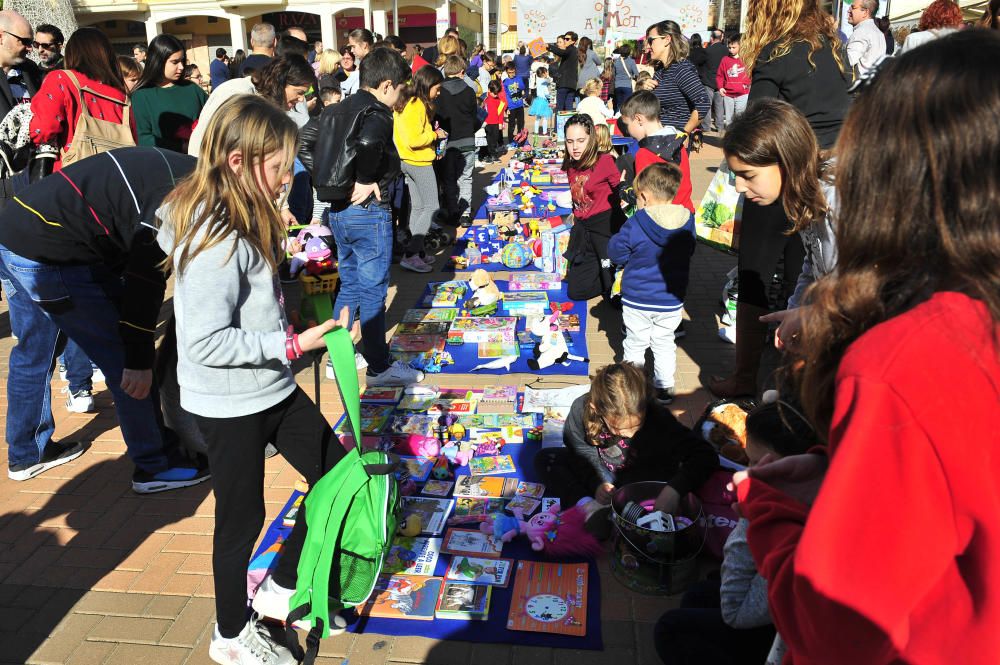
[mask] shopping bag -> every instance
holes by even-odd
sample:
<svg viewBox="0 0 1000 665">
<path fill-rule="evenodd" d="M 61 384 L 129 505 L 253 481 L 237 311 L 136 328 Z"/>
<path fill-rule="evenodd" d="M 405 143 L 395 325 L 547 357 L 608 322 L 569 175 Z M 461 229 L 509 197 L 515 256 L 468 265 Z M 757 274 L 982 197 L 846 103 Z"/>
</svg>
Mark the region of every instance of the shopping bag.
<svg viewBox="0 0 1000 665">
<path fill-rule="evenodd" d="M 711 247 L 733 254 L 737 253 L 739 244 L 739 225 L 742 212 L 743 198 L 735 189 L 735 177 L 724 161 L 719 167 L 696 211 L 695 218 L 696 233 L 698 240 Z"/>
</svg>

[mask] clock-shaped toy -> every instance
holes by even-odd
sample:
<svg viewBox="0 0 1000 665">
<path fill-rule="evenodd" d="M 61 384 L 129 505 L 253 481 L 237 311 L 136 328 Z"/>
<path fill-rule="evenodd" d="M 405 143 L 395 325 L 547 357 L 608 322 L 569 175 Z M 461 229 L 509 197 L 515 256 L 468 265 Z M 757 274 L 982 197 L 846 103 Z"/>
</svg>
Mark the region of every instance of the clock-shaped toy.
<svg viewBox="0 0 1000 665">
<path fill-rule="evenodd" d="M 525 606 L 525 610 L 528 616 L 538 621 L 547 623 L 559 621 L 565 617 L 569 610 L 567 602 L 562 598 L 553 594 L 538 594 L 528 598 Z"/>
</svg>

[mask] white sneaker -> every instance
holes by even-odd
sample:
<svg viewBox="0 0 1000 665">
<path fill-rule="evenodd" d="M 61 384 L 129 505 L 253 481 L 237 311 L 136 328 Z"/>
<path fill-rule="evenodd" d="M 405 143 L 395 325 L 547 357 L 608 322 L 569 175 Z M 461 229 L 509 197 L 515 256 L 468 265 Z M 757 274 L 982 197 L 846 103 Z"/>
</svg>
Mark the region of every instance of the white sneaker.
<svg viewBox="0 0 1000 665">
<path fill-rule="evenodd" d="M 258 616 L 254 614 L 237 637 L 229 639 L 222 637 L 216 625 L 208 653 L 212 660 L 223 665 L 296 665 L 297 661 L 289 650 L 272 639 L 265 626 L 258 622 Z"/>
<path fill-rule="evenodd" d="M 64 382 L 67 381 L 67 369 L 66 365 L 60 362 L 58 366 L 58 372 L 60 380 Z"/>
<path fill-rule="evenodd" d="M 355 352 L 355 364 L 357 370 L 362 370 L 367 368 L 368 364 L 364 357 L 360 352 Z M 328 358 L 326 362 L 326 378 L 329 380 L 335 380 L 335 372 L 332 363 Z"/>
<path fill-rule="evenodd" d="M 64 387 L 63 391 L 70 394 L 66 401 L 66 407 L 69 412 L 76 413 L 88 413 L 94 411 L 94 401 L 91 392 L 87 390 L 81 390 L 75 393 L 69 393 L 69 389 Z"/>
<path fill-rule="evenodd" d="M 422 261 L 417 254 L 407 257 L 405 257 L 401 260 L 399 265 L 403 268 L 418 273 L 426 273 L 431 272 L 432 268 Z"/>
<path fill-rule="evenodd" d="M 286 621 L 290 610 L 289 603 L 296 590 L 280 586 L 274 581 L 272 576 L 268 575 L 257 591 L 252 602 L 252 609 L 262 616 L 282 621 Z M 325 637 L 333 636 L 342 633 L 346 630 L 346 620 L 335 612 L 332 616 L 333 624 L 328 626 L 328 633 Z M 301 620 L 294 623 L 295 627 L 306 630 L 310 630 L 311 622 L 307 620 Z"/>
<path fill-rule="evenodd" d="M 424 372 L 414 369 L 403 363 L 397 360 L 386 370 L 376 375 L 370 375 L 366 376 L 366 384 L 369 386 L 406 386 L 414 383 L 418 383 L 424 380 Z"/>
<path fill-rule="evenodd" d="M 100 368 L 93 364 L 91 381 L 95 384 L 100 383 L 106 383 L 105 376 Z"/>
</svg>

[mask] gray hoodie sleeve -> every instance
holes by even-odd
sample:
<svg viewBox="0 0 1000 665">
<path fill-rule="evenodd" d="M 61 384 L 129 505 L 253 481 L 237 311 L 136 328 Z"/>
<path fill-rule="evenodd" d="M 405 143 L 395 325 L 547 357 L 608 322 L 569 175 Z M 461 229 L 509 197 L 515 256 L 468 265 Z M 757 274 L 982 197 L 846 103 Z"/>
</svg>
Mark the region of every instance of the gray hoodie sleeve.
<svg viewBox="0 0 1000 665">
<path fill-rule="evenodd" d="M 724 556 L 721 572 L 721 609 L 724 622 L 733 628 L 744 629 L 773 624 L 768 608 L 766 580 L 758 574 L 748 546 L 746 536 L 748 524 L 747 519 L 740 519 L 737 526 L 730 535 L 724 547 Z"/>
<path fill-rule="evenodd" d="M 808 287 L 819 278 L 833 271 L 836 266 L 837 254 L 834 219 L 838 205 L 835 188 L 831 183 L 821 180 L 821 187 L 828 204 L 828 212 L 822 223 L 814 225 L 800 234 L 805 247 L 805 255 L 801 271 L 794 290 L 788 301 L 788 309 L 800 307 L 802 299 Z"/>
<path fill-rule="evenodd" d="M 260 366 L 275 359 L 286 363 L 285 331 L 255 331 L 234 325 L 234 320 L 245 296 L 242 276 L 251 271 L 250 264 L 264 261 L 240 241 L 226 239 L 213 247 L 200 251 L 185 267 L 174 283 L 177 296 L 174 301 L 181 303 L 185 328 L 186 354 L 191 361 L 209 367 Z"/>
</svg>

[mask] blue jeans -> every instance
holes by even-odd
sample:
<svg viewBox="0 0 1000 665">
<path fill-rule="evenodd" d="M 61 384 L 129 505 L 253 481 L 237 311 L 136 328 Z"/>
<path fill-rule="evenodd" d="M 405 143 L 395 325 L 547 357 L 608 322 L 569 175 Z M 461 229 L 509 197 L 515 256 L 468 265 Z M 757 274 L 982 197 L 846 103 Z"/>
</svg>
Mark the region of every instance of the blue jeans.
<svg viewBox="0 0 1000 665">
<path fill-rule="evenodd" d="M 613 94 L 614 96 L 615 112 L 621 113 L 622 107 L 627 99 L 632 96 L 634 90 L 630 87 L 616 87 Z"/>
<path fill-rule="evenodd" d="M 8 394 L 7 433 L 10 464 L 36 461 L 53 433 L 49 382 L 57 354 L 57 340 L 60 328 L 101 368 L 114 398 L 117 415 L 130 458 L 142 470 L 155 474 L 169 468 L 155 382 L 149 396 L 142 400 L 131 398 L 120 387 L 125 359 L 124 345 L 118 331 L 120 312 L 117 304 L 122 288 L 120 279 L 101 266 L 57 266 L 42 264 L 20 256 L 0 246 L 0 276 L 10 301 L 12 328 L 20 340 L 11 353 Z"/>
<path fill-rule="evenodd" d="M 340 279 L 340 290 L 335 305 L 335 316 L 345 306 L 349 308 L 352 325 L 357 310 L 360 310 L 361 331 L 365 357 L 371 373 L 380 373 L 390 366 L 390 358 L 386 338 L 385 309 L 392 253 L 392 223 L 390 209 L 374 203 L 365 206 L 351 205 L 340 210 L 331 208 L 330 225 L 337 244 Z"/>
<path fill-rule="evenodd" d="M 66 369 L 66 379 L 69 384 L 69 391 L 74 394 L 82 390 L 93 391 L 93 386 L 92 378 L 93 374 L 93 366 L 90 360 L 80 347 L 73 340 L 67 340 L 61 359 Z"/>
<path fill-rule="evenodd" d="M 555 111 L 557 113 L 561 111 L 573 111 L 575 107 L 576 91 L 570 88 L 559 87 L 557 90 L 557 99 Z"/>
</svg>

